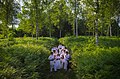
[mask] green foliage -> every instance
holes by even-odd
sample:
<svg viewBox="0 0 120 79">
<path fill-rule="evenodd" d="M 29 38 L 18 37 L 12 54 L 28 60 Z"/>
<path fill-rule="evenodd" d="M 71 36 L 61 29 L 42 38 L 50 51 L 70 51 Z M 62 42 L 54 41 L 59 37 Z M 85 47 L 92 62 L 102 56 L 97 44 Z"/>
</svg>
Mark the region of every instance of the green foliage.
<svg viewBox="0 0 120 79">
<path fill-rule="evenodd" d="M 26 37 L 27 38 L 22 39 L 24 38 L 16 38 L 16 43 L 21 44 L 26 44 L 30 45 L 28 44 L 38 45 L 42 45 L 50 50 L 51 48 L 59 44 L 58 43 L 58 42 L 56 38 L 43 37 L 39 37 L 37 41 L 36 38 Z"/>
<path fill-rule="evenodd" d="M 101 48 L 96 48 L 95 50 L 89 51 L 85 50 L 82 52 L 74 52 L 78 54 L 78 53 L 80 54 L 76 57 L 75 58 L 75 59 L 77 66 L 76 70 L 78 71 L 78 76 L 82 79 L 111 79 L 115 78 L 116 79 L 120 78 L 119 76 L 120 72 L 119 69 L 120 64 L 119 60 L 120 62 L 119 56 L 120 58 L 120 52 L 119 54 L 120 49 L 118 48 L 111 48 L 107 49 Z M 92 48 L 88 49 L 91 50 L 91 49 Z M 115 73 L 116 72 L 118 73 Z"/>
<path fill-rule="evenodd" d="M 8 40 L 10 41 L 14 41 L 14 32 L 10 32 L 8 35 Z"/>
<path fill-rule="evenodd" d="M 15 44 L 17 42 L 15 40 L 11 41 L 10 41 L 7 39 L 0 39 L 0 47 L 5 47 L 10 46 Z"/>
<path fill-rule="evenodd" d="M 47 71 L 47 74 L 49 74 L 49 67 L 48 62 L 49 64 L 48 58 L 47 60 L 49 53 L 50 55 L 50 51 L 49 49 L 53 47 L 53 45 L 57 44 L 57 40 L 56 39 L 45 37 L 47 38 L 41 37 L 40 36 L 39 40 L 34 39 L 26 37 L 27 38 L 18 38 L 14 39 L 17 41 L 15 43 L 8 46 L 9 45 L 3 46 L 5 45 L 1 45 L 0 50 L 0 69 L 1 67 L 0 74 L 0 79 L 26 79 L 24 78 L 31 79 L 43 79 L 45 76 Z M 0 41 L 0 45 L 1 43 L 5 44 L 7 40 L 8 39 L 1 39 Z"/>
<path fill-rule="evenodd" d="M 98 32 L 99 35 L 110 35 L 110 33 L 112 30 L 112 35 L 114 35 L 119 36 L 120 30 L 120 29 L 118 26 L 119 21 L 118 18 L 120 10 L 119 8 L 120 6 L 120 0 L 99 0 L 97 4 L 99 4 L 97 9 L 96 7 L 96 0 L 56 0 L 48 0 L 50 1 L 44 0 L 24 0 L 21 2 L 25 5 L 22 5 L 22 9 L 20 9 L 20 1 L 17 1 L 17 2 L 13 0 L 10 1 L 4 0 L 1 1 L 0 16 L 1 14 L 0 21 L 2 22 L 0 25 L 0 34 L 2 34 L 5 36 L 3 37 L 8 37 L 8 34 L 9 26 L 12 26 L 12 29 L 16 23 L 17 24 L 19 23 L 15 20 L 19 17 L 20 21 L 16 36 L 20 36 L 23 37 L 25 33 L 28 36 L 35 36 L 37 32 L 36 27 L 38 27 L 39 31 L 39 36 L 49 36 L 60 37 L 59 32 L 62 33 L 61 36 L 65 36 L 74 35 L 72 31 L 75 33 L 75 29 L 78 30 L 78 35 L 95 35 L 96 24 L 96 20 L 97 20 Z M 75 18 L 77 15 L 77 21 L 78 29 L 75 26 Z M 96 9 L 98 12 L 96 15 Z M 110 27 L 112 28 L 111 31 L 110 32 Z M 0 37 L 0 38 L 4 38 L 2 37 Z M 76 3 L 76 8 L 75 6 Z M 21 12 L 19 11 L 22 10 Z M 59 31 L 61 30 L 62 32 Z"/>
<path fill-rule="evenodd" d="M 120 45 L 120 39 L 115 37 L 100 37 L 99 40 L 100 40 L 99 42 L 99 46 L 97 46 L 94 44 L 94 40 L 96 40 L 92 38 L 94 37 L 86 37 L 82 36 L 78 37 L 67 37 L 59 39 L 60 42 L 65 45 L 69 47 L 70 48 L 71 48 L 72 55 L 72 59 L 73 69 L 75 69 L 76 74 L 78 78 L 83 79 L 118 79 L 120 78 L 119 73 L 120 75 L 120 47 L 119 49 Z"/>
<path fill-rule="evenodd" d="M 26 36 L 28 35 L 24 34 L 24 38 L 28 37 Z"/>
<path fill-rule="evenodd" d="M 7 64 L 2 64 L 2 68 L 3 68 L 1 72 L 1 78 L 19 78 L 17 77 L 26 78 L 37 78 L 39 77 L 37 68 L 41 68 L 43 64 L 44 65 L 47 63 L 45 62 L 47 57 L 48 57 L 49 51 L 50 50 L 48 50 L 44 47 L 43 46 L 29 45 L 25 45 L 17 44 L 19 45 L 14 45 L 10 47 L 8 47 L 4 50 L 6 50 L 6 55 L 8 56 L 4 56 L 4 57 L 1 63 L 5 63 Z M 39 73 L 40 74 L 43 72 Z"/>
<path fill-rule="evenodd" d="M 4 35 L 2 34 L 0 34 L 0 39 L 4 39 Z"/>
<path fill-rule="evenodd" d="M 120 43 L 118 42 L 120 42 L 120 38 L 118 37 L 100 37 L 100 42 L 99 40 L 100 46 L 100 47 L 104 47 L 103 46 L 108 48 L 111 47 L 120 47 Z"/>
</svg>

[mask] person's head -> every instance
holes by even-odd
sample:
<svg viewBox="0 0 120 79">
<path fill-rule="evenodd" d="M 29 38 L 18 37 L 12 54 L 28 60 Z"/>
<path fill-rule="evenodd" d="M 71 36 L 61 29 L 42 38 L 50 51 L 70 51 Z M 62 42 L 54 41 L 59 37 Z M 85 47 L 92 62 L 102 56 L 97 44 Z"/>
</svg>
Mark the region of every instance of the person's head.
<svg viewBox="0 0 120 79">
<path fill-rule="evenodd" d="M 66 52 L 65 48 L 63 51 Z"/>
<path fill-rule="evenodd" d="M 53 53 L 57 52 L 55 51 L 57 50 L 53 50 Z"/>
<path fill-rule="evenodd" d="M 70 52 L 66 51 L 66 55 L 67 54 Z"/>
<path fill-rule="evenodd" d="M 53 53 L 54 52 L 51 52 L 51 56 Z"/>
</svg>

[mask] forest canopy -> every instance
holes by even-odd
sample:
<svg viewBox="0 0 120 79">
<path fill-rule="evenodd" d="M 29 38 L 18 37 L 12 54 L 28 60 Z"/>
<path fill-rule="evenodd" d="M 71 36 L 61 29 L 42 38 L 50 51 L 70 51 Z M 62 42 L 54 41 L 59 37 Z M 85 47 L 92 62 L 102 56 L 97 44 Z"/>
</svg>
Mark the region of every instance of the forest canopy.
<svg viewBox="0 0 120 79">
<path fill-rule="evenodd" d="M 15 37 L 22 37 L 25 35 L 31 37 L 47 36 L 48 37 L 59 37 L 70 36 L 86 35 L 95 36 L 96 34 L 100 36 L 119 36 L 120 34 L 120 7 L 120 1 L 118 0 L 0 0 L 0 38 L 4 38 L 8 37 L 9 33 L 13 32 L 15 33 L 13 33 Z M 15 27 L 17 24 L 18 28 Z M 11 27 L 11 28 L 9 27 L 10 25 Z"/>
</svg>

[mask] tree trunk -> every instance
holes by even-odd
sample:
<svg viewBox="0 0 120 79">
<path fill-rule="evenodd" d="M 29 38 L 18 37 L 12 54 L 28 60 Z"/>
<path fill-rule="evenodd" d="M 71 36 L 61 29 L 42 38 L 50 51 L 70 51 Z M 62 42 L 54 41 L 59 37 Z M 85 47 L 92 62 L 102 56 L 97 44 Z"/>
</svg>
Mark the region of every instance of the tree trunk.
<svg viewBox="0 0 120 79">
<path fill-rule="evenodd" d="M 93 36 L 95 36 L 94 27 L 93 28 Z"/>
<path fill-rule="evenodd" d="M 5 27 L 6 25 L 6 29 L 5 32 L 6 30 L 5 35 L 5 39 L 7 37 L 8 39 L 8 34 L 9 28 L 8 28 L 9 16 L 10 16 L 9 13 L 9 2 L 10 1 L 6 0 L 6 22 Z"/>
<path fill-rule="evenodd" d="M 96 18 L 96 32 L 95 32 L 96 44 L 98 47 L 98 18 Z"/>
<path fill-rule="evenodd" d="M 75 34 L 77 38 L 78 36 L 78 30 L 77 17 L 77 0 L 75 0 Z"/>
<path fill-rule="evenodd" d="M 77 17 L 76 18 L 76 37 L 78 37 L 78 28 Z"/>
<path fill-rule="evenodd" d="M 110 36 L 112 36 L 112 29 L 110 24 Z"/>
<path fill-rule="evenodd" d="M 14 24 L 12 22 L 12 31 L 14 28 Z"/>
<path fill-rule="evenodd" d="M 53 36 L 52 35 L 51 30 L 52 29 L 51 26 L 50 21 L 51 23 L 50 14 L 48 14 L 49 24 L 49 37 Z"/>
<path fill-rule="evenodd" d="M 94 23 L 93 32 L 93 36 L 95 36 L 95 21 Z"/>
<path fill-rule="evenodd" d="M 61 33 L 62 35 L 61 29 L 60 27 L 60 39 L 61 37 Z"/>
<path fill-rule="evenodd" d="M 101 36 L 103 36 L 103 32 L 104 22 L 104 17 L 102 15 L 102 23 L 101 32 Z"/>
<path fill-rule="evenodd" d="M 33 32 L 32 34 L 32 40 L 33 38 Z"/>
<path fill-rule="evenodd" d="M 75 19 L 74 23 L 75 21 L 74 30 L 74 35 L 77 36 L 76 33 L 77 25 L 76 27 L 77 23 L 77 19 L 76 21 L 77 17 L 77 10 L 76 12 L 77 5 L 77 1 L 75 0 Z"/>
<path fill-rule="evenodd" d="M 49 33 L 49 37 L 51 37 L 51 25 L 50 27 L 49 31 L 50 29 Z"/>
<path fill-rule="evenodd" d="M 38 19 L 36 17 L 36 40 L 38 40 L 38 28 L 39 30 L 38 25 Z"/>
<path fill-rule="evenodd" d="M 76 33 L 75 29 L 76 27 L 76 21 L 74 19 L 74 23 L 73 32 L 74 37 Z"/>
<path fill-rule="evenodd" d="M 96 44 L 98 47 L 98 18 L 99 6 L 99 2 L 100 1 L 96 0 L 96 8 L 97 6 L 96 11 L 96 16 L 97 14 L 95 22 L 96 27 L 95 30 L 96 28 L 95 32 Z"/>
<path fill-rule="evenodd" d="M 36 9 L 36 40 L 38 40 L 38 30 L 39 32 L 38 23 L 38 14 L 37 10 L 38 10 L 37 0 L 34 1 L 36 1 L 35 5 Z"/>
<path fill-rule="evenodd" d="M 120 15 L 118 15 L 118 20 L 117 18 L 118 22 L 117 21 L 118 25 L 117 28 L 117 32 L 116 36 L 119 36 L 119 32 L 120 24 L 119 25 L 120 21 Z"/>
<path fill-rule="evenodd" d="M 38 40 L 38 28 L 39 30 L 38 25 L 38 19 L 36 17 L 36 40 Z"/>
<path fill-rule="evenodd" d="M 116 36 L 119 36 L 119 27 L 117 27 L 117 32 Z"/>
<path fill-rule="evenodd" d="M 108 25 L 107 32 L 107 36 L 109 36 L 109 30 L 110 30 Z"/>
<path fill-rule="evenodd" d="M 103 36 L 103 27 L 102 29 L 103 25 L 101 28 L 101 32 L 100 36 Z"/>
<path fill-rule="evenodd" d="M 11 21 L 12 25 L 12 30 L 14 30 L 14 19 L 12 15 L 12 23 Z"/>
</svg>

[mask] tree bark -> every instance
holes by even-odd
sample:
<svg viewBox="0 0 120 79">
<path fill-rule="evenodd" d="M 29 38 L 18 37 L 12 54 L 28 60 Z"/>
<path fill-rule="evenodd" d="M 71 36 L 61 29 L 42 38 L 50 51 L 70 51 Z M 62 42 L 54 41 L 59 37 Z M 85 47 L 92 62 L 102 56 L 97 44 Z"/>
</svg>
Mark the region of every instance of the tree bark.
<svg viewBox="0 0 120 79">
<path fill-rule="evenodd" d="M 78 36 L 78 29 L 77 16 L 77 0 L 75 0 L 75 28 L 74 31 L 77 38 Z"/>
<path fill-rule="evenodd" d="M 98 47 L 98 18 L 96 18 L 96 23 L 95 21 L 96 25 L 96 30 L 95 31 L 97 32 L 95 32 L 96 44 Z"/>
<path fill-rule="evenodd" d="M 108 25 L 107 29 L 107 33 L 106 31 L 107 35 L 108 37 L 109 35 L 109 30 L 110 30 Z"/>
<path fill-rule="evenodd" d="M 110 36 L 112 36 L 112 29 L 110 24 Z"/>
<path fill-rule="evenodd" d="M 77 17 L 76 18 L 76 37 L 78 37 L 78 28 Z"/>
<path fill-rule="evenodd" d="M 52 35 L 51 30 L 52 29 L 51 26 L 50 21 L 51 23 L 50 14 L 48 13 L 49 25 L 49 37 L 53 36 Z"/>
<path fill-rule="evenodd" d="M 102 21 L 103 21 L 102 23 L 102 27 L 101 27 L 101 36 L 103 36 L 103 27 L 104 27 L 104 17 L 102 16 Z M 102 14 L 103 15 L 103 14 Z"/>
<path fill-rule="evenodd" d="M 38 30 L 39 32 L 38 23 L 38 10 L 37 12 L 38 9 L 37 0 L 35 0 L 36 13 L 36 40 L 38 40 L 38 32 L 39 34 Z"/>
<path fill-rule="evenodd" d="M 78 20 L 76 20 L 77 16 L 77 9 L 76 11 L 77 5 L 77 1 L 75 0 L 75 19 L 74 23 L 75 21 L 74 30 L 74 35 L 77 36 L 76 33 L 77 25 L 76 27 L 77 23 L 76 21 Z"/>
<path fill-rule="evenodd" d="M 75 27 L 76 29 L 76 21 L 74 19 L 74 23 L 73 32 L 74 37 L 76 34 Z"/>
<path fill-rule="evenodd" d="M 6 22 L 5 27 L 6 25 L 5 32 L 6 30 L 5 35 L 5 39 L 7 37 L 8 39 L 8 35 L 9 27 L 8 29 L 9 18 L 10 14 L 9 16 L 10 10 L 9 12 L 10 5 L 9 7 L 9 2 L 10 1 L 6 0 Z"/>
<path fill-rule="evenodd" d="M 50 28 L 49 37 L 53 36 L 52 35 L 51 32 L 51 25 Z"/>
<path fill-rule="evenodd" d="M 98 47 L 98 18 L 99 6 L 99 0 L 96 0 L 96 15 L 95 26 L 96 24 L 95 32 L 96 44 Z"/>
<path fill-rule="evenodd" d="M 60 37 L 61 39 L 61 35 L 62 33 L 60 28 L 60 30 Z"/>
</svg>

